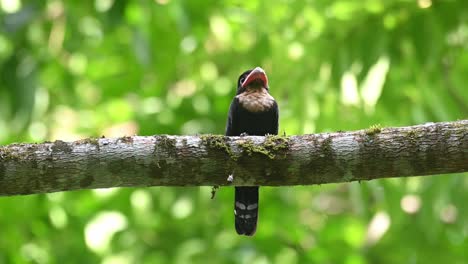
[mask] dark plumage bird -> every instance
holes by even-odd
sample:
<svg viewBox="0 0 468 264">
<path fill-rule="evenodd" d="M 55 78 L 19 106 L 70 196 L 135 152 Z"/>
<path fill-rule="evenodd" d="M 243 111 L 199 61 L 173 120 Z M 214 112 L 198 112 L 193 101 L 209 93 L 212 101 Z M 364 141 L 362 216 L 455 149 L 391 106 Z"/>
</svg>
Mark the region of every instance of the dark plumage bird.
<svg viewBox="0 0 468 264">
<path fill-rule="evenodd" d="M 242 134 L 263 136 L 267 134 L 278 134 L 278 106 L 275 100 L 269 93 L 269 87 L 267 75 L 262 68 L 256 67 L 255 69 L 246 71 L 239 76 L 237 84 L 237 93 L 230 106 L 226 129 L 226 136 L 239 136 Z M 251 187 L 235 187 L 235 200 L 234 204 L 235 226 L 237 234 L 251 236 L 255 233 L 257 224 L 259 203 L 258 198 L 259 186 L 253 186 Z"/>
</svg>

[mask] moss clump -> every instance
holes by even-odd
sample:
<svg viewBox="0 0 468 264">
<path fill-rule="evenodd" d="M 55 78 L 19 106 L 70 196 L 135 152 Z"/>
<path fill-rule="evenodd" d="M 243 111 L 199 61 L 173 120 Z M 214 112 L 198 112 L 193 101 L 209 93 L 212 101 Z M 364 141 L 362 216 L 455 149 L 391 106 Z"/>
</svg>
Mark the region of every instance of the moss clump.
<svg viewBox="0 0 468 264">
<path fill-rule="evenodd" d="M 265 148 L 269 149 L 273 151 L 280 151 L 289 149 L 289 142 L 287 138 L 282 136 L 274 135 L 267 135 L 264 144 Z"/>
<path fill-rule="evenodd" d="M 99 139 L 97 138 L 89 138 L 88 140 L 87 138 L 87 143 L 97 146 L 99 146 Z"/>
<path fill-rule="evenodd" d="M 213 149 L 221 150 L 230 156 L 233 160 L 237 160 L 237 158 L 233 153 L 229 145 L 227 144 L 226 139 L 228 139 L 224 136 L 218 135 L 201 135 L 200 137 L 203 143 L 210 148 L 215 148 Z"/>
<path fill-rule="evenodd" d="M 163 135 L 164 136 L 160 136 L 160 141 L 162 146 L 163 145 L 167 147 L 175 148 L 176 146 L 176 139 L 172 139 L 167 136 Z"/>
<path fill-rule="evenodd" d="M 405 137 L 407 141 L 413 144 L 414 144 L 416 143 L 418 138 L 420 138 L 424 131 L 420 129 L 413 129 L 406 131 L 402 133 Z"/>
<path fill-rule="evenodd" d="M 366 134 L 370 136 L 373 135 L 380 133 L 382 129 L 380 124 L 376 124 L 371 126 L 365 131 Z"/>
<path fill-rule="evenodd" d="M 414 130 L 410 130 L 406 132 L 406 135 L 411 138 L 414 138 L 417 134 L 418 133 Z"/>
<path fill-rule="evenodd" d="M 118 139 L 120 140 L 120 141 L 124 143 L 133 143 L 133 138 L 130 136 L 124 136 Z"/>
<path fill-rule="evenodd" d="M 157 139 L 155 146 L 154 153 L 156 153 L 157 152 L 159 148 L 164 149 L 170 155 L 174 155 L 177 153 L 176 146 L 176 139 L 172 139 L 165 135 L 161 135 L 163 136 L 158 136 Z"/>
<path fill-rule="evenodd" d="M 98 151 L 100 148 L 99 143 L 99 139 L 97 138 L 85 138 L 87 139 L 80 140 L 79 143 L 82 144 L 89 144 L 94 145 L 97 149 Z"/>
<path fill-rule="evenodd" d="M 450 128 L 461 129 L 462 132 L 468 132 L 468 127 L 465 122 L 461 121 L 456 121 L 458 122 L 455 122 L 448 127 L 450 130 Z"/>
<path fill-rule="evenodd" d="M 9 161 L 16 161 L 20 160 L 21 157 L 22 156 L 17 153 L 19 152 L 11 151 L 10 149 L 6 148 L 1 152 L 0 153 L 0 160 Z"/>
<path fill-rule="evenodd" d="M 262 144 L 256 145 L 250 140 L 244 140 L 239 142 L 238 144 L 243 150 L 249 156 L 255 153 L 261 154 L 266 156 L 271 159 L 274 159 L 278 153 L 289 149 L 289 143 L 287 138 L 276 135 L 267 135 L 264 142 Z"/>
<path fill-rule="evenodd" d="M 237 145 L 241 148 L 243 152 L 250 156 L 254 153 L 262 154 L 270 158 L 270 159 L 274 159 L 279 152 L 289 149 L 289 143 L 287 138 L 282 136 L 274 135 L 266 135 L 264 143 L 256 145 L 249 139 L 241 139 L 237 141 Z M 230 156 L 231 159 L 236 160 L 240 157 L 235 155 L 232 151 L 230 146 L 227 142 L 227 137 L 219 135 L 202 135 L 200 137 L 203 143 L 207 146 L 214 149 L 221 150 Z"/>
<path fill-rule="evenodd" d="M 331 157 L 333 156 L 333 152 L 331 144 L 332 142 L 332 138 L 331 136 L 327 136 L 321 143 L 320 148 L 320 156 L 323 157 Z"/>
<path fill-rule="evenodd" d="M 269 151 L 265 150 L 267 149 L 261 145 L 256 145 L 250 140 L 242 140 L 238 142 L 238 146 L 240 146 L 243 150 L 243 152 L 248 153 L 246 154 L 250 156 L 254 153 L 257 153 L 265 155 L 272 159 L 274 158 L 274 155 L 270 154 Z"/>
<path fill-rule="evenodd" d="M 68 143 L 60 140 L 56 140 L 51 148 L 53 152 L 59 152 L 70 153 L 72 152 L 72 148 L 70 147 Z"/>
</svg>

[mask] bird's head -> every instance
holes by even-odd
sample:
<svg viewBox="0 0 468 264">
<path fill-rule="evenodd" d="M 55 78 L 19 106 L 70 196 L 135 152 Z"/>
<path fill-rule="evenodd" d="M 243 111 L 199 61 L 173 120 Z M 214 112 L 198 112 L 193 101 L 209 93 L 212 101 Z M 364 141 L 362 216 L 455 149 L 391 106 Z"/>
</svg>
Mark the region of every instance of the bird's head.
<svg viewBox="0 0 468 264">
<path fill-rule="evenodd" d="M 247 90 L 254 89 L 259 89 L 264 88 L 268 91 L 268 79 L 266 74 L 264 70 L 260 67 L 257 67 L 251 70 L 248 70 L 241 74 L 239 77 L 237 85 L 237 94 L 240 94 Z"/>
</svg>

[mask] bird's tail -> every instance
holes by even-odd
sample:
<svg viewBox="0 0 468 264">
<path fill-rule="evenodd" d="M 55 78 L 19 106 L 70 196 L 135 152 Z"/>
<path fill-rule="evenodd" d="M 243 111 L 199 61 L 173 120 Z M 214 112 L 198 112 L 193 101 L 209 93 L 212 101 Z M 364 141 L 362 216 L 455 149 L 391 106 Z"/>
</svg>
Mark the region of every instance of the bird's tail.
<svg viewBox="0 0 468 264">
<path fill-rule="evenodd" d="M 235 222 L 235 226 L 236 230 L 239 235 L 244 235 L 251 236 L 255 234 L 257 224 L 258 214 L 258 194 L 259 186 L 254 186 L 252 187 L 235 187 L 235 202 L 234 206 Z"/>
</svg>

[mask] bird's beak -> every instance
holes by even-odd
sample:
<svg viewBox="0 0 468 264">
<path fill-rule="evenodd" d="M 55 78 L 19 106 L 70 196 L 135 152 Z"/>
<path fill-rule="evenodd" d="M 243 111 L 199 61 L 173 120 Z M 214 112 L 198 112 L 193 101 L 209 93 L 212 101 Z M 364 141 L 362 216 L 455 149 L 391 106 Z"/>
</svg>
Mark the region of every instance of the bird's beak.
<svg viewBox="0 0 468 264">
<path fill-rule="evenodd" d="M 264 87 L 267 88 L 268 88 L 268 79 L 266 74 L 264 70 L 260 67 L 256 67 L 255 69 L 251 71 L 242 84 L 242 88 L 244 88 L 252 82 L 258 80 L 262 82 Z"/>
</svg>

